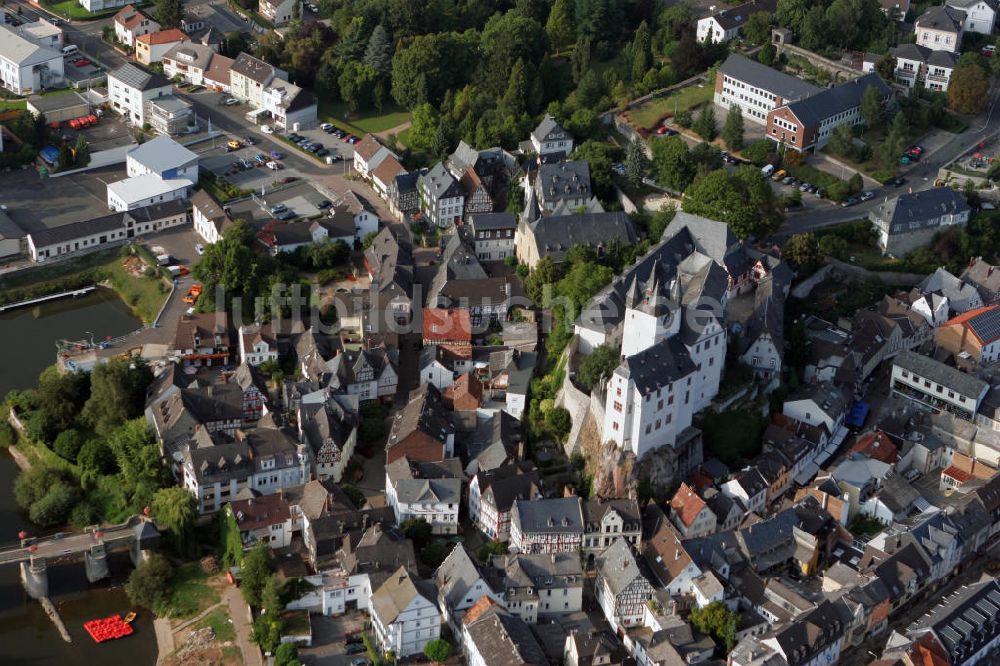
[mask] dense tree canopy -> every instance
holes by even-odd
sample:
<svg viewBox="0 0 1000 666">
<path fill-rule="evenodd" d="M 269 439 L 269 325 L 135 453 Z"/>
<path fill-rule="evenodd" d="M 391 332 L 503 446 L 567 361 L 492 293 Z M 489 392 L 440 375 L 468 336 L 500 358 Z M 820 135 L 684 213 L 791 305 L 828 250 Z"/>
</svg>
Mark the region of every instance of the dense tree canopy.
<svg viewBox="0 0 1000 666">
<path fill-rule="evenodd" d="M 767 179 L 762 178 L 758 170 L 750 166 L 743 166 L 731 175 L 723 169 L 713 171 L 696 181 L 686 190 L 683 205 L 684 211 L 724 222 L 741 238 L 768 233 L 777 227 L 782 218 L 774 193 Z"/>
</svg>

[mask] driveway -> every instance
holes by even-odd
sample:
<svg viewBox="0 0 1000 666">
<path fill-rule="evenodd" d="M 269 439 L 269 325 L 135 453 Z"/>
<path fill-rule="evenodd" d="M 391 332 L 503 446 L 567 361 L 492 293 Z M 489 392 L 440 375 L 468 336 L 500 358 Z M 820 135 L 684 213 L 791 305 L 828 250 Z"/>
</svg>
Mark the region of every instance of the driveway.
<svg viewBox="0 0 1000 666">
<path fill-rule="evenodd" d="M 229 609 L 236 635 L 236 642 L 242 653 L 244 666 L 263 666 L 263 661 L 260 649 L 251 641 L 251 627 L 248 607 L 239 589 L 235 586 L 230 586 L 225 589 L 224 597 L 229 605 Z"/>
<path fill-rule="evenodd" d="M 299 650 L 299 660 L 306 666 L 349 666 L 352 660 L 359 658 L 367 659 L 367 654 L 363 652 L 351 655 L 345 654 L 345 647 L 344 639 L 346 634 L 362 630 L 367 619 L 366 613 L 360 611 L 352 611 L 340 616 L 310 615 L 313 637 L 312 646 Z"/>
</svg>

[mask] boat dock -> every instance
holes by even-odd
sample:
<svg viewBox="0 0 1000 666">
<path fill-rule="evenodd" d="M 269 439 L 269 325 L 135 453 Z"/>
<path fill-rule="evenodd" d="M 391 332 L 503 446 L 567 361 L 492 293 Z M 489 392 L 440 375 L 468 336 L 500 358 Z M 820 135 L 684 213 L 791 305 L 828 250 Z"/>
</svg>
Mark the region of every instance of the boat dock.
<svg viewBox="0 0 1000 666">
<path fill-rule="evenodd" d="M 0 306 L 0 313 L 19 308 L 30 306 L 55 300 L 68 297 L 76 297 L 88 294 L 96 290 L 96 285 L 82 288 L 58 293 L 18 302 L 2 306 Z"/>
</svg>

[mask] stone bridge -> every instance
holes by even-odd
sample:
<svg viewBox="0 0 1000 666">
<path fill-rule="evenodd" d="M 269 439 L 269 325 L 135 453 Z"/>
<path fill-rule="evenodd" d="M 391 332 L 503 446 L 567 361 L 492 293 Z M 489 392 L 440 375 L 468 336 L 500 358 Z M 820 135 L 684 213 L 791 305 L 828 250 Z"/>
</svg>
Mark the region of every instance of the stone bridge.
<svg viewBox="0 0 1000 666">
<path fill-rule="evenodd" d="M 159 533 L 152 521 L 138 516 L 133 516 L 123 524 L 103 528 L 94 526 L 86 528 L 83 532 L 68 534 L 60 533 L 51 536 L 35 538 L 31 537 L 22 539 L 19 545 L 0 549 L 0 565 L 19 565 L 22 583 L 30 597 L 38 599 L 48 596 L 47 566 L 49 561 L 76 559 L 83 555 L 88 581 L 95 582 L 110 575 L 106 557 L 110 551 L 128 548 L 133 564 L 138 565 L 148 557 L 148 553 L 159 546 Z"/>
</svg>

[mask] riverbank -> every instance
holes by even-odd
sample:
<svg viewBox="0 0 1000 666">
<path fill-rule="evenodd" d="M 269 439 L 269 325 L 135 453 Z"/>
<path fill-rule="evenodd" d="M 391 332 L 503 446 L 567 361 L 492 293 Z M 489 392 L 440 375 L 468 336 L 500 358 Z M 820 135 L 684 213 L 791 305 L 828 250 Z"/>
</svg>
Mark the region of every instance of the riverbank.
<svg viewBox="0 0 1000 666">
<path fill-rule="evenodd" d="M 161 310 L 170 291 L 170 284 L 163 276 L 159 266 L 148 266 L 147 252 L 138 251 L 123 253 L 123 248 L 115 248 L 48 265 L 41 264 L 30 269 L 0 277 L 0 305 L 6 305 L 98 284 L 114 291 L 147 326 L 152 324 Z"/>
</svg>

